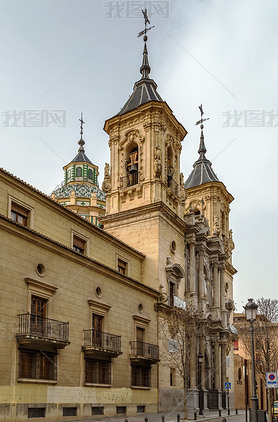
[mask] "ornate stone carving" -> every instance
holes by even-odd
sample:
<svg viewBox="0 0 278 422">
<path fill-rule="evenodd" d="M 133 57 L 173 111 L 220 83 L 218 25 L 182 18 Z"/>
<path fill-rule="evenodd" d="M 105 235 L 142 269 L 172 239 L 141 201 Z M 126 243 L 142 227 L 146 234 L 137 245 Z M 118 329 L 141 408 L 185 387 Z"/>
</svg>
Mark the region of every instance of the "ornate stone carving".
<svg viewBox="0 0 278 422">
<path fill-rule="evenodd" d="M 228 248 L 230 252 L 235 248 L 235 245 L 233 241 L 233 234 L 232 230 L 229 230 L 229 237 L 228 244 Z"/>
<path fill-rule="evenodd" d="M 168 297 L 166 291 L 165 293 L 165 288 L 161 283 L 159 289 L 160 294 L 159 301 L 164 303 L 168 301 Z"/>
<path fill-rule="evenodd" d="M 155 178 L 160 178 L 161 176 L 162 171 L 161 154 L 161 150 L 160 146 L 156 146 L 155 154 L 154 159 L 154 174 Z"/>
<path fill-rule="evenodd" d="M 216 216 L 214 218 L 214 228 L 213 235 L 218 236 L 219 236 L 220 232 L 219 218 L 220 217 Z"/>
<path fill-rule="evenodd" d="M 107 163 L 105 163 L 104 176 L 104 180 L 102 184 L 102 189 L 105 193 L 110 192 L 111 188 L 111 178 L 109 168 L 109 164 Z"/>
</svg>

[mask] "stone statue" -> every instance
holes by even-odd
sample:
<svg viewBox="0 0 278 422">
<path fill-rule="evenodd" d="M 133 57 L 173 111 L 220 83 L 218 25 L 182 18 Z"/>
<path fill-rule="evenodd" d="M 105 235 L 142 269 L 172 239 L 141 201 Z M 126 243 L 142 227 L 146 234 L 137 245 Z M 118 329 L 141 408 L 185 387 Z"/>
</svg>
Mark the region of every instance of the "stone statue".
<svg viewBox="0 0 278 422">
<path fill-rule="evenodd" d="M 186 197 L 186 195 L 184 187 L 184 176 L 182 172 L 180 175 L 180 196 L 183 202 L 185 201 Z"/>
<path fill-rule="evenodd" d="M 235 245 L 233 241 L 233 234 L 232 230 L 233 229 L 229 230 L 229 235 L 228 246 L 230 253 L 235 247 Z"/>
<path fill-rule="evenodd" d="M 219 217 L 217 216 L 215 216 L 214 221 L 214 230 L 213 235 L 218 236 L 219 236 L 220 232 Z"/>
<path fill-rule="evenodd" d="M 102 190 L 106 193 L 110 191 L 111 189 L 111 178 L 109 168 L 109 164 L 107 163 L 105 163 L 104 176 L 104 180 L 102 184 Z"/>
<path fill-rule="evenodd" d="M 161 155 L 161 148 L 158 146 L 156 146 L 156 149 L 154 159 L 154 175 L 156 178 L 160 178 L 162 172 Z"/>
</svg>

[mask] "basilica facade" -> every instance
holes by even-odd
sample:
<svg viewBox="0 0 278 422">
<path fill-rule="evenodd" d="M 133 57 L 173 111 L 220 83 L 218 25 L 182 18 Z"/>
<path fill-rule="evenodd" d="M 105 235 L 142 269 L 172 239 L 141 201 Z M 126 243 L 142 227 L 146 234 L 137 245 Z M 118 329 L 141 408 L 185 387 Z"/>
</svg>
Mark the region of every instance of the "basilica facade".
<svg viewBox="0 0 278 422">
<path fill-rule="evenodd" d="M 64 168 L 64 182 L 48 197 L 4 170 L 0 170 L 1 290 L 1 368 L 0 421 L 24 421 L 29 418 L 42 417 L 49 421 L 59 420 L 63 417 L 85 419 L 97 415 L 131 415 L 142 413 L 184 411 L 190 416 L 205 409 L 219 409 L 227 407 L 225 385 L 233 379 L 232 343 L 235 338 L 235 331 L 232 325 L 233 301 L 233 277 L 236 272 L 232 263 L 233 238 L 229 223 L 230 202 L 234 199 L 213 171 L 211 162 L 206 158 L 203 111 L 201 106 L 200 135 L 198 158 L 186 182 L 179 168 L 182 142 L 187 132 L 157 91 L 157 85 L 151 76 L 145 35 L 141 78 L 135 84 L 131 95 L 119 113 L 107 120 L 104 127 L 109 139 L 110 161 L 106 165 L 101 189 L 98 182 L 98 167 L 86 156 L 83 137 L 83 121 L 81 117 L 81 135 L 77 155 Z"/>
</svg>

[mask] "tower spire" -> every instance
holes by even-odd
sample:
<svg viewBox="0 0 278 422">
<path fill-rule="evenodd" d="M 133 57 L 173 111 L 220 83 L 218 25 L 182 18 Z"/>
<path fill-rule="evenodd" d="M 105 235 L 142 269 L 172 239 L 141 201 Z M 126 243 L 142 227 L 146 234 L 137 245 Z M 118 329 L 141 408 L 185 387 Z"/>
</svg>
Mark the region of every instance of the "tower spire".
<svg viewBox="0 0 278 422">
<path fill-rule="evenodd" d="M 154 27 L 155 26 L 149 27 L 147 29 L 147 24 L 151 24 L 150 23 L 147 13 L 147 9 L 144 10 L 142 10 L 145 22 L 145 29 L 138 34 L 138 38 L 139 37 L 143 35 L 145 36 L 143 38 L 144 42 L 143 59 L 142 64 L 140 68 L 140 73 L 142 74 L 142 78 L 140 79 L 147 79 L 149 78 L 149 74 L 151 70 L 148 59 L 147 43 L 148 37 L 146 36 L 146 32 Z"/>
<path fill-rule="evenodd" d="M 198 152 L 200 155 L 199 160 L 205 158 L 205 154 L 207 151 L 204 140 L 204 135 L 203 131 L 204 127 L 203 123 L 208 120 L 209 120 L 209 118 L 203 119 L 204 112 L 203 110 L 202 103 L 199 107 L 199 109 L 201 114 L 201 118 L 197 123 L 196 121 L 196 125 L 200 125 L 201 132 L 200 137 L 200 142 Z"/>
<path fill-rule="evenodd" d="M 184 185 L 185 189 L 186 189 L 202 185 L 210 182 L 219 181 L 217 177 L 212 168 L 212 163 L 206 158 L 205 154 L 207 151 L 204 140 L 204 135 L 203 131 L 204 127 L 203 123 L 210 119 L 208 118 L 204 119 L 203 117 L 204 113 L 202 103 L 199 108 L 201 115 L 201 119 L 195 124 L 200 126 L 201 131 L 200 138 L 200 142 L 198 151 L 199 157 L 197 161 L 193 165 L 193 169 L 191 173 L 186 181 Z"/>
<path fill-rule="evenodd" d="M 85 123 L 83 120 L 83 114 L 81 111 L 81 119 L 79 119 L 80 123 L 80 135 L 81 135 L 80 139 L 78 143 L 80 146 L 78 151 L 81 152 L 85 152 L 84 147 L 85 141 L 83 139 L 83 126 Z"/>
</svg>

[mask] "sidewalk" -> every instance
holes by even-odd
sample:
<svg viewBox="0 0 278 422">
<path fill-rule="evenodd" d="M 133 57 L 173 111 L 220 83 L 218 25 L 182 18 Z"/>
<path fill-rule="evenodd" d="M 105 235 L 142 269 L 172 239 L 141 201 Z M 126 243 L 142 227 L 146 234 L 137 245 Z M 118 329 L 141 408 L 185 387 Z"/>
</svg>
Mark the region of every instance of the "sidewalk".
<svg viewBox="0 0 278 422">
<path fill-rule="evenodd" d="M 85 420 L 88 422 L 144 422 L 162 422 L 162 416 L 165 416 L 164 422 L 177 422 L 177 411 L 172 412 L 163 414 L 164 413 L 154 414 L 147 414 L 143 413 L 135 416 L 130 416 L 128 417 L 124 415 L 120 416 L 110 416 L 112 417 L 105 416 L 95 417 Z M 236 414 L 235 410 L 231 410 L 229 416 L 227 410 L 221 410 L 221 414 L 220 418 L 218 410 L 212 410 L 210 411 L 204 411 L 204 416 L 197 415 L 197 421 L 201 422 L 204 421 L 209 421 L 222 422 L 223 418 L 227 419 L 233 417 L 237 417 L 239 422 L 244 420 L 244 412 L 241 410 Z M 185 421 L 183 412 L 179 412 L 180 416 L 180 421 L 183 422 Z M 189 420 L 192 422 L 192 419 Z"/>
</svg>

